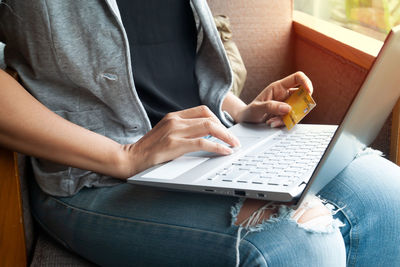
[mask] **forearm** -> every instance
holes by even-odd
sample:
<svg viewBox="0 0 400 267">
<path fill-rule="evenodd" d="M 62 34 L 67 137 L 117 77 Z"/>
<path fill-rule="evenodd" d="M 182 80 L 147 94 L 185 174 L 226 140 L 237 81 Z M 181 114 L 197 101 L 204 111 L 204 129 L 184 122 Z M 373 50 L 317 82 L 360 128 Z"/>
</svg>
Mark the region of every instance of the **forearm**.
<svg viewBox="0 0 400 267">
<path fill-rule="evenodd" d="M 0 144 L 16 151 L 29 155 L 50 160 L 58 163 L 89 170 L 119 178 L 127 175 L 122 169 L 125 151 L 123 146 L 112 140 L 83 128 L 68 121 L 59 116 L 48 109 L 34 98 L 12 78 L 0 69 Z"/>
<path fill-rule="evenodd" d="M 246 108 L 246 104 L 240 99 L 230 92 L 229 91 L 225 98 L 222 105 L 222 110 L 227 111 L 232 117 L 236 122 L 240 122 L 240 119 L 239 114 Z"/>
</svg>

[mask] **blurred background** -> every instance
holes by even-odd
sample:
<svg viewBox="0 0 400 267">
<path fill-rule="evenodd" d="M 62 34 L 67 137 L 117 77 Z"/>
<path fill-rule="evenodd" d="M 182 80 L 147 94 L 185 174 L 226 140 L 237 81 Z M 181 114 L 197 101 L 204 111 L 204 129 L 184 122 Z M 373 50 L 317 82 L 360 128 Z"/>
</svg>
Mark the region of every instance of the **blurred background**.
<svg viewBox="0 0 400 267">
<path fill-rule="evenodd" d="M 390 30 L 393 27 L 400 24 L 400 0 L 294 0 L 294 4 L 295 10 L 301 11 L 324 20 L 337 24 L 344 27 L 383 41 Z"/>
</svg>

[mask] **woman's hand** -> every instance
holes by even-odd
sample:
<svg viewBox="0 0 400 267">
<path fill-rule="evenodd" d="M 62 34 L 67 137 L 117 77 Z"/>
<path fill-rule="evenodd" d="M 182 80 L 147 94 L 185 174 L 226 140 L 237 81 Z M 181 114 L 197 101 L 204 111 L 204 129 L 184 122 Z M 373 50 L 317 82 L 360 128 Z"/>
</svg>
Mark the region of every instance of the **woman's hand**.
<svg viewBox="0 0 400 267">
<path fill-rule="evenodd" d="M 219 121 L 216 117 L 207 107 L 203 106 L 169 114 L 148 133 L 135 144 L 127 145 L 122 145 L 109 138 L 91 131 L 72 123 L 57 115 L 35 99 L 24 88 L 5 72 L 0 69 L 0 145 L 5 146 L 22 153 L 66 165 L 92 171 L 121 179 L 125 179 L 149 167 L 175 158 L 185 153 L 200 150 L 224 154 L 233 153 L 230 148 L 207 140 L 201 137 L 208 135 L 215 136 L 231 146 L 238 146 L 239 142 Z"/>
<path fill-rule="evenodd" d="M 232 153 L 232 149 L 226 146 L 205 139 L 204 136 L 211 135 L 223 141 L 233 147 L 239 146 L 240 144 L 237 138 L 228 132 L 215 115 L 205 105 L 193 108 L 167 114 L 156 126 L 136 143 L 125 147 L 129 159 L 126 166 L 134 166 L 135 169 L 129 171 L 130 176 L 157 164 L 174 159 L 186 153 L 201 150 L 220 154 L 227 155 Z"/>
<path fill-rule="evenodd" d="M 241 103 L 237 100 L 227 98 L 224 102 L 223 108 L 232 115 L 236 122 L 240 122 L 261 123 L 265 122 L 273 127 L 283 126 L 282 116 L 286 114 L 290 111 L 291 107 L 282 101 L 288 98 L 292 91 L 297 90 L 297 86 L 302 86 L 311 93 L 313 92 L 312 84 L 309 78 L 302 72 L 297 72 L 282 79 L 272 83 L 261 92 L 250 104 L 246 105 L 243 102 Z"/>
</svg>

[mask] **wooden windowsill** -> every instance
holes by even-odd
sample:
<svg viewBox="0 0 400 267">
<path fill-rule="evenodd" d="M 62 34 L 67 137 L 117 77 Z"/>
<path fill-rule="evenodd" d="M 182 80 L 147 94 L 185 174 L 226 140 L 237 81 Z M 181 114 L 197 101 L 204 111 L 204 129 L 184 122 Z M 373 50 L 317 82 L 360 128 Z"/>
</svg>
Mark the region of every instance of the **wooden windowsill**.
<svg viewBox="0 0 400 267">
<path fill-rule="evenodd" d="M 328 22 L 309 15 L 299 11 L 293 11 L 293 28 L 296 35 L 308 41 L 316 44 L 334 53 L 367 70 L 369 70 L 383 45 L 383 42 Z M 400 99 L 393 110 L 392 117 L 392 124 L 390 158 L 392 161 L 400 165 Z"/>
<path fill-rule="evenodd" d="M 368 70 L 378 54 L 383 44 L 383 42 L 364 35 L 317 18 L 299 11 L 293 11 L 293 27 L 296 35 L 315 43 Z"/>
</svg>

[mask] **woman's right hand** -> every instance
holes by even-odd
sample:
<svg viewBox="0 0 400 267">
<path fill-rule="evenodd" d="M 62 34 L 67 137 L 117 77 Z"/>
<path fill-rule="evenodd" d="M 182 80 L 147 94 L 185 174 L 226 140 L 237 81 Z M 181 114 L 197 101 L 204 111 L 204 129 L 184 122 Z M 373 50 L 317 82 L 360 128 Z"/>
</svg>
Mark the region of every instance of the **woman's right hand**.
<svg viewBox="0 0 400 267">
<path fill-rule="evenodd" d="M 232 146 L 238 146 L 239 142 L 219 121 L 213 113 L 205 106 L 198 107 L 168 114 L 149 132 L 136 143 L 129 145 L 122 145 L 109 138 L 72 123 L 59 116 L 40 103 L 9 75 L 0 69 L 0 146 L 4 146 L 27 155 L 49 160 L 53 162 L 99 173 L 121 179 L 126 179 L 152 166 L 178 157 L 189 152 L 203 150 L 223 154 L 231 154 L 231 149 L 222 145 L 211 142 L 201 137 L 211 135 L 222 140 Z"/>
<path fill-rule="evenodd" d="M 167 114 L 154 128 L 134 144 L 124 146 L 124 149 L 128 156 L 127 167 L 127 177 L 132 176 L 150 167 L 176 158 L 186 153 L 202 150 L 223 155 L 228 155 L 233 152 L 231 148 L 208 140 L 202 137 L 209 135 L 213 136 L 223 141 L 232 147 L 236 147 L 240 146 L 239 140 L 235 136 L 228 132 L 226 127 L 224 127 L 217 117 L 205 105 Z"/>
</svg>

